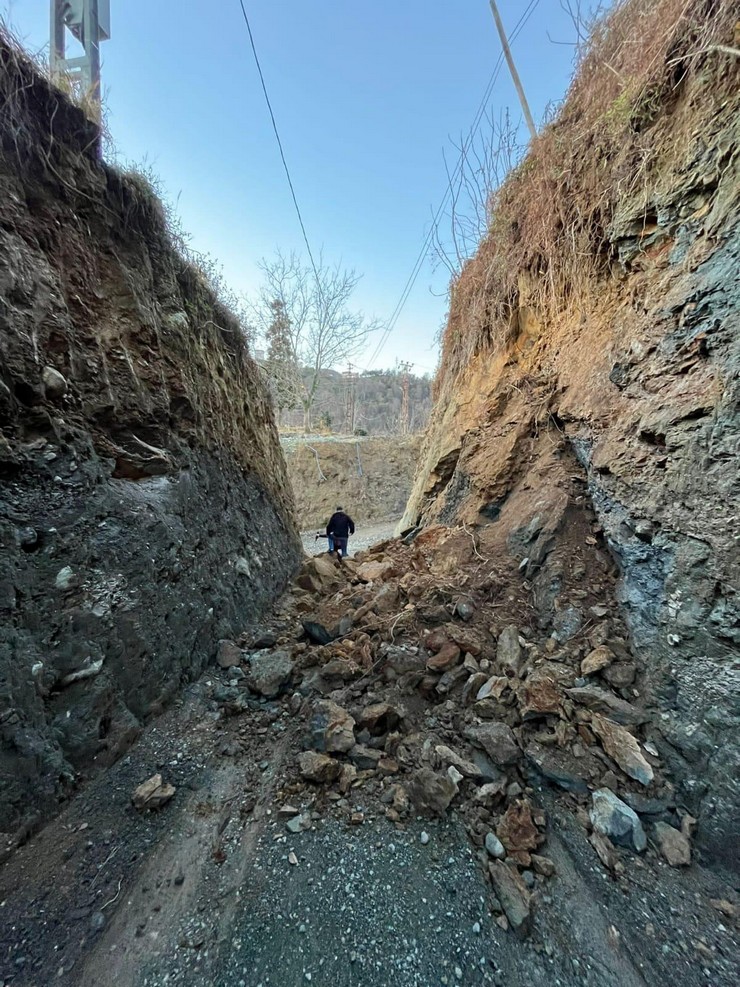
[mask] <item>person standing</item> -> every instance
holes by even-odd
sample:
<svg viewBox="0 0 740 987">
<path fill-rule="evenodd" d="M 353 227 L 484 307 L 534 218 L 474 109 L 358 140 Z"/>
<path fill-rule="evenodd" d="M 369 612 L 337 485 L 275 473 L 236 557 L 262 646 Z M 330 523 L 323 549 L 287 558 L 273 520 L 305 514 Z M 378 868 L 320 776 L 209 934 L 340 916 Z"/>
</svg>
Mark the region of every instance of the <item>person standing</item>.
<svg viewBox="0 0 740 987">
<path fill-rule="evenodd" d="M 334 548 L 339 558 L 346 557 L 347 553 L 348 543 L 349 536 L 355 533 L 355 526 L 353 521 L 350 516 L 346 514 L 341 506 L 339 506 L 328 522 L 326 530 L 328 539 L 333 539 Z"/>
</svg>

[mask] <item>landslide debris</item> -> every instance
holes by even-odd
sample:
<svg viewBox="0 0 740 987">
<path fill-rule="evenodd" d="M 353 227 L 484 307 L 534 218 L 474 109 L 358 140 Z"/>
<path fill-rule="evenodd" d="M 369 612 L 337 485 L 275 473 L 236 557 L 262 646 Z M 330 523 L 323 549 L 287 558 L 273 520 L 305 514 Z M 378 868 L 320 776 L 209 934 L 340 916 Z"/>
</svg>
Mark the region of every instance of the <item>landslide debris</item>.
<svg viewBox="0 0 740 987">
<path fill-rule="evenodd" d="M 483 544 L 466 528 L 431 526 L 410 539 L 389 541 L 341 562 L 325 555 L 306 560 L 279 608 L 274 655 L 290 656 L 290 677 L 282 681 L 281 702 L 290 705 L 297 748 L 276 792 L 277 813 L 290 834 L 332 818 L 355 827 L 382 817 L 403 832 L 417 816 L 462 818 L 491 887 L 489 905 L 500 927 L 524 935 L 531 929 L 534 912 L 549 898 L 548 883 L 558 875 L 558 865 L 548 853 L 549 837 L 560 838 L 550 819 L 551 806 L 570 815 L 596 865 L 613 881 L 642 866 L 640 854 L 655 868 L 659 855 L 672 867 L 685 867 L 690 857 L 693 819 L 678 798 L 670 770 L 653 743 L 659 732 L 655 714 L 643 706 L 639 680 L 614 688 L 604 676 L 615 664 L 635 665 L 614 597 L 615 574 L 606 564 L 587 582 L 563 589 L 559 607 L 579 613 L 578 629 L 562 633 L 538 619 L 529 583 L 515 560 L 485 558 Z M 213 689 L 226 715 L 238 692 L 250 695 L 249 668 L 262 654 L 241 641 L 242 666 L 225 670 L 233 681 L 229 697 Z M 577 544 L 585 535 L 574 527 L 570 549 L 573 560 L 591 547 Z M 609 663 L 590 661 L 587 680 L 582 666 L 595 652 L 610 654 Z M 323 639 L 315 627 L 335 629 Z"/>
<path fill-rule="evenodd" d="M 642 706 L 641 677 L 615 692 L 596 671 L 591 687 L 581 677 L 581 663 L 598 641 L 607 643 L 619 663 L 632 660 L 613 599 L 614 575 L 608 568 L 564 592 L 564 604 L 584 610 L 582 630 L 566 639 L 537 621 L 530 588 L 515 559 L 491 559 L 469 529 L 434 526 L 410 541 L 391 541 L 342 564 L 326 557 L 308 560 L 265 622 L 217 645 L 226 667 L 217 662 L 146 732 L 138 745 L 71 803 L 64 815 L 9 858 L 0 874 L 0 897 L 15 901 L 13 914 L 0 912 L 1 955 L 16 981 L 95 987 L 109 976 L 121 983 L 226 983 L 256 973 L 363 986 L 393 980 L 414 987 L 436 976 L 482 984 L 522 983 L 633 987 L 646 981 L 734 987 L 738 939 L 736 894 L 704 868 L 695 822 L 676 792 L 669 765 L 653 746 L 655 714 Z M 609 719 L 607 696 L 629 717 L 621 724 L 654 771 L 648 786 L 631 777 L 607 751 L 593 727 L 593 716 Z M 252 664 L 277 656 L 284 674 L 275 696 L 262 695 L 249 680 Z M 152 770 L 175 792 L 155 812 L 134 808 L 130 796 L 146 779 L 145 794 L 160 789 Z M 427 663 L 450 641 L 462 655 L 452 669 L 430 671 Z M 574 688 L 598 691 L 603 713 L 567 694 Z M 324 645 L 309 636 L 305 624 L 337 629 Z M 385 575 L 370 583 L 357 574 L 370 561 Z M 502 662 L 515 644 L 521 651 L 516 672 Z M 574 530 L 569 555 L 577 563 L 583 531 Z M 531 678 L 548 684 L 524 691 Z"/>
</svg>

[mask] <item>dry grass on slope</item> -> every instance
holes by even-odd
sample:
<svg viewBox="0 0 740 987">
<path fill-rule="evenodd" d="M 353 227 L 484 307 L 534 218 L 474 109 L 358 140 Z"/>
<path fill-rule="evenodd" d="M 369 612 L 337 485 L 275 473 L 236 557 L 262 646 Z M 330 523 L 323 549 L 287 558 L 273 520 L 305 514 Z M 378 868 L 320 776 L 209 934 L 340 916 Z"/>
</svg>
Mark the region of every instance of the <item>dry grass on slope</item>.
<svg viewBox="0 0 740 987">
<path fill-rule="evenodd" d="M 740 60 L 732 49 L 740 29 L 736 0 L 622 0 L 595 29 L 586 48 L 565 102 L 557 118 L 538 135 L 525 159 L 494 194 L 488 234 L 452 286 L 449 322 L 443 336 L 442 358 L 437 380 L 437 395 L 444 395 L 473 356 L 483 348 L 500 348 L 518 334 L 521 307 L 525 306 L 545 325 L 586 295 L 597 273 L 608 269 L 613 257 L 609 228 L 619 201 L 641 195 L 645 225 L 653 221 L 650 188 L 654 193 L 660 166 L 676 151 L 685 150 L 704 121 L 710 121 L 728 99 L 737 96 Z M 676 113 L 689 98 L 689 112 Z"/>
</svg>

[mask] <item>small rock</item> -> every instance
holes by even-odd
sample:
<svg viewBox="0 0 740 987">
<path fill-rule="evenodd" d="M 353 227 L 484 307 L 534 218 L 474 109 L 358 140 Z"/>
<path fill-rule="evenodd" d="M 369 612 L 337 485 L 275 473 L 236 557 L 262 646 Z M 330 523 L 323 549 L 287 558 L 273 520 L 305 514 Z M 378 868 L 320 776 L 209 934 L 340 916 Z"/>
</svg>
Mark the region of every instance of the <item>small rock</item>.
<svg viewBox="0 0 740 987">
<path fill-rule="evenodd" d="M 452 642 L 447 641 L 438 652 L 428 659 L 426 666 L 428 671 L 433 672 L 446 672 L 453 668 L 460 662 L 461 656 L 460 648 Z"/>
<path fill-rule="evenodd" d="M 306 635 L 312 643 L 323 646 L 329 644 L 334 638 L 330 631 L 322 624 L 315 621 L 303 620 L 302 625 Z"/>
<path fill-rule="evenodd" d="M 513 764 L 520 760 L 522 754 L 512 730 L 505 724 L 500 722 L 488 722 L 483 724 L 468 728 L 465 735 L 472 743 L 484 750 L 495 764 L 501 767 Z"/>
<path fill-rule="evenodd" d="M 647 842 L 644 830 L 637 814 L 608 789 L 600 789 L 592 793 L 592 807 L 589 813 L 590 820 L 595 831 L 614 840 L 621 844 L 634 847 L 640 853 L 646 848 Z"/>
<path fill-rule="evenodd" d="M 298 758 L 300 773 L 306 779 L 321 784 L 331 783 L 338 778 L 342 769 L 342 765 L 331 757 L 325 754 L 310 751 L 301 753 Z"/>
<path fill-rule="evenodd" d="M 497 661 L 502 670 L 512 675 L 517 675 L 520 669 L 523 657 L 522 648 L 519 642 L 519 629 L 514 625 L 510 625 L 504 628 L 497 641 Z"/>
<path fill-rule="evenodd" d="M 274 631 L 266 630 L 258 631 L 251 642 L 250 647 L 253 650 L 262 650 L 274 647 L 277 642 L 277 635 Z"/>
<path fill-rule="evenodd" d="M 64 566 L 57 574 L 55 580 L 56 589 L 62 591 L 67 591 L 75 587 L 77 581 L 73 569 L 69 566 Z"/>
<path fill-rule="evenodd" d="M 466 777 L 473 778 L 480 777 L 481 772 L 473 762 L 466 759 L 445 745 L 435 745 L 435 753 L 443 764 L 454 766 L 461 775 Z"/>
<path fill-rule="evenodd" d="M 516 870 L 499 860 L 495 860 L 489 864 L 489 871 L 496 894 L 502 906 L 508 921 L 515 930 L 523 934 L 527 933 L 531 924 L 530 896 L 526 886 Z"/>
<path fill-rule="evenodd" d="M 381 736 L 398 728 L 405 715 L 404 710 L 385 702 L 379 702 L 371 705 L 362 710 L 357 719 L 357 725 L 362 729 L 367 729 L 372 736 Z"/>
<path fill-rule="evenodd" d="M 219 666 L 223 669 L 228 669 L 236 667 L 240 665 L 243 657 L 241 649 L 232 641 L 227 639 L 223 639 L 218 642 L 216 659 Z"/>
<path fill-rule="evenodd" d="M 612 757 L 627 775 L 644 785 L 649 785 L 654 776 L 653 769 L 642 754 L 637 740 L 624 728 L 597 713 L 593 713 L 591 723 L 592 729 L 601 742 L 607 754 Z"/>
<path fill-rule="evenodd" d="M 588 676 L 596 673 L 610 666 L 615 661 L 615 654 L 605 645 L 601 645 L 590 652 L 582 661 L 580 669 L 583 676 Z"/>
<path fill-rule="evenodd" d="M 609 691 L 593 685 L 585 685 L 566 689 L 566 694 L 576 701 L 598 712 L 605 713 L 612 720 L 623 725 L 637 725 L 650 721 L 650 714 L 619 698 Z"/>
<path fill-rule="evenodd" d="M 42 370 L 42 380 L 45 396 L 50 400 L 58 400 L 64 397 L 68 389 L 68 383 L 64 376 L 54 368 L 47 366 Z"/>
<path fill-rule="evenodd" d="M 682 832 L 663 822 L 657 822 L 654 826 L 654 832 L 662 855 L 671 867 L 689 866 L 691 862 L 691 849 L 690 842 Z"/>
<path fill-rule="evenodd" d="M 595 850 L 603 865 L 612 872 L 616 872 L 619 865 L 619 859 L 616 851 L 610 840 L 606 836 L 595 830 L 589 835 L 589 841 Z"/>
<path fill-rule="evenodd" d="M 604 672 L 604 677 L 611 686 L 618 689 L 630 687 L 636 679 L 637 667 L 634 662 L 616 662 L 608 667 Z"/>
<path fill-rule="evenodd" d="M 420 837 L 420 841 L 422 845 L 427 845 L 430 840 L 430 836 L 426 831 L 422 831 Z"/>
<path fill-rule="evenodd" d="M 251 690 L 267 698 L 275 698 L 288 683 L 292 675 L 294 666 L 291 656 L 287 651 L 272 651 L 249 656 L 249 670 L 247 674 L 247 682 Z"/>
<path fill-rule="evenodd" d="M 290 865 L 294 866 L 298 864 L 298 859 L 295 853 L 291 851 L 288 856 L 288 861 Z"/>
<path fill-rule="evenodd" d="M 357 776 L 357 768 L 351 764 L 344 764 L 341 768 L 339 779 L 339 789 L 342 794 L 347 794 L 351 788 L 352 784 Z"/>
<path fill-rule="evenodd" d="M 475 607 L 469 601 L 458 601 L 455 606 L 455 614 L 463 620 L 468 621 L 472 618 L 475 612 Z"/>
<path fill-rule="evenodd" d="M 386 578 L 393 572 L 394 566 L 392 562 L 388 561 L 368 561 L 358 566 L 356 570 L 357 577 L 363 582 L 374 582 Z"/>
<path fill-rule="evenodd" d="M 532 865 L 537 873 L 545 877 L 553 877 L 556 871 L 554 862 L 548 857 L 533 853 L 531 855 Z"/>
<path fill-rule="evenodd" d="M 534 850 L 543 840 L 539 833 L 532 817 L 531 805 L 527 799 L 522 799 L 513 803 L 508 807 L 497 828 L 498 837 L 509 852 L 519 853 Z"/>
<path fill-rule="evenodd" d="M 488 678 L 479 689 L 476 695 L 476 701 L 480 701 L 492 696 L 496 699 L 500 699 L 505 689 L 509 688 L 511 680 L 505 676 L 500 676 L 496 675 Z"/>
<path fill-rule="evenodd" d="M 355 744 L 348 753 L 348 757 L 352 764 L 359 770 L 373 770 L 377 768 L 383 756 L 382 752 L 359 744 Z"/>
<path fill-rule="evenodd" d="M 488 832 L 485 838 L 485 848 L 489 855 L 495 859 L 503 860 L 507 854 L 505 848 L 497 836 L 492 832 Z"/>
<path fill-rule="evenodd" d="M 312 746 L 317 750 L 331 752 L 346 752 L 356 745 L 354 733 L 355 721 L 345 709 L 328 700 L 318 702 L 310 725 Z"/>
<path fill-rule="evenodd" d="M 132 801 L 135 807 L 140 810 L 147 809 L 156 809 L 160 808 L 173 797 L 176 791 L 175 787 L 163 781 L 161 774 L 155 774 L 136 788 L 132 794 Z"/>
<path fill-rule="evenodd" d="M 411 800 L 419 810 L 441 815 L 445 812 L 457 793 L 457 787 L 447 775 L 440 775 L 428 768 L 424 767 L 417 770 L 410 778 L 408 787 Z"/>
<path fill-rule="evenodd" d="M 311 828 L 311 816 L 307 813 L 301 813 L 288 820 L 286 824 L 286 829 L 293 834 L 296 834 Z"/>
</svg>

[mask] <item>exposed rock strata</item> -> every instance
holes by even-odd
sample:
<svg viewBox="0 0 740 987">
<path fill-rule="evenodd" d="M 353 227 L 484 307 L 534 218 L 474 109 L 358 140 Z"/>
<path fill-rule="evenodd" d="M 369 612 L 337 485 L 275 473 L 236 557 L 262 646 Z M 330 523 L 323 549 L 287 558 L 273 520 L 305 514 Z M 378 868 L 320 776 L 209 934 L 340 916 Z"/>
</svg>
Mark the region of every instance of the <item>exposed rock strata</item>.
<svg viewBox="0 0 740 987">
<path fill-rule="evenodd" d="M 638 691 L 640 702 L 657 710 L 658 750 L 675 775 L 681 801 L 700 818 L 698 841 L 710 857 L 733 865 L 740 808 L 737 731 L 738 687 L 736 671 L 740 633 L 737 527 L 740 480 L 740 127 L 737 59 L 714 59 L 673 85 L 670 102 L 653 111 L 653 121 L 640 138 L 655 149 L 636 192 L 618 199 L 587 289 L 559 297 L 559 314 L 538 312 L 534 271 L 522 271 L 510 327 L 489 326 L 464 371 L 444 373 L 420 468 L 402 527 L 461 522 L 480 530 L 490 553 L 504 553 L 519 569 L 541 622 L 563 643 L 580 631 L 585 615 L 573 607 L 561 608 L 564 588 L 587 585 L 594 572 L 617 566 L 619 601 L 636 661 L 627 653 L 602 674 L 617 687 Z M 466 296 L 464 271 L 444 346 L 449 353 L 479 314 L 485 295 Z M 473 263 L 485 263 L 489 243 Z M 557 271 L 557 256 L 541 261 Z M 570 195 L 583 198 L 588 191 L 573 187 Z"/>
<path fill-rule="evenodd" d="M 201 275 L 178 256 L 166 234 L 161 206 L 146 187 L 97 161 L 95 133 L 84 117 L 0 42 L 0 659 L 0 831 L 32 826 L 53 810 L 58 799 L 92 771 L 111 762 L 136 737 L 147 717 L 160 709 L 215 656 L 216 643 L 254 619 L 286 584 L 300 551 L 291 515 L 292 502 L 268 399 L 233 318 L 214 300 Z"/>
</svg>

